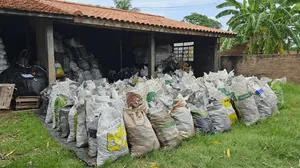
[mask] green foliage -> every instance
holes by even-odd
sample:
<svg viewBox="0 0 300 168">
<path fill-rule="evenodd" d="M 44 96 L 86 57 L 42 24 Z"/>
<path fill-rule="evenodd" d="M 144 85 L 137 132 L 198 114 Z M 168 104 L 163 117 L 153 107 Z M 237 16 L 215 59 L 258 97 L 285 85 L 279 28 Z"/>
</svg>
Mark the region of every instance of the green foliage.
<svg viewBox="0 0 300 168">
<path fill-rule="evenodd" d="M 217 6 L 217 8 L 229 8 L 219 13 L 216 18 L 227 16 L 232 16 L 230 20 L 227 23 L 229 30 L 238 34 L 237 38 L 224 41 L 221 48 L 223 50 L 230 49 L 235 44 L 247 44 L 249 54 L 262 54 L 260 53 L 269 54 L 278 53 L 283 54 L 289 51 L 296 46 L 300 49 L 300 29 L 299 2 L 286 0 L 244 0 L 242 4 L 236 0 L 226 0 L 225 2 Z"/>
<path fill-rule="evenodd" d="M 215 20 L 208 18 L 207 16 L 196 13 L 192 13 L 191 15 L 185 16 L 183 20 L 186 22 L 193 24 L 205 26 L 213 28 L 220 29 L 222 26 L 223 25 L 219 22 Z"/>
<path fill-rule="evenodd" d="M 138 8 L 134 8 L 132 4 L 131 0 L 113 0 L 116 8 L 124 10 L 134 11 L 138 12 L 141 10 Z"/>
</svg>

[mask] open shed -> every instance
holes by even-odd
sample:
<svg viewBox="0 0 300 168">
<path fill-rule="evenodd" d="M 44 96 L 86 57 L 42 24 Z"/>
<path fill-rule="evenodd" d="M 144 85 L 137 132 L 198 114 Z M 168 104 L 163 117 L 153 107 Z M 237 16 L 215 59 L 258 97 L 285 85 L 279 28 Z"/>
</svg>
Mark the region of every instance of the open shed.
<svg viewBox="0 0 300 168">
<path fill-rule="evenodd" d="M 178 58 L 190 63 L 194 70 L 195 76 L 200 76 L 205 72 L 211 71 L 219 69 L 219 59 L 217 55 L 217 50 L 218 38 L 223 37 L 235 37 L 234 33 L 172 20 L 159 16 L 96 6 L 68 2 L 55 0 L 0 0 L 0 22 L 5 24 L 0 25 L 0 36 L 7 45 L 7 53 L 9 62 L 14 63 L 24 49 L 30 50 L 31 57 L 30 61 L 41 66 L 46 69 L 49 82 L 56 80 L 55 63 L 55 33 L 58 32 L 70 37 L 76 37 L 84 44 L 93 55 L 98 58 L 102 66 L 101 69 L 106 75 L 110 69 L 115 70 L 136 65 L 136 59 L 133 51 L 138 48 L 144 48 L 147 56 L 147 64 L 150 77 L 154 74 L 156 66 L 156 52 L 159 45 L 168 45 L 172 46 L 172 53 Z"/>
</svg>

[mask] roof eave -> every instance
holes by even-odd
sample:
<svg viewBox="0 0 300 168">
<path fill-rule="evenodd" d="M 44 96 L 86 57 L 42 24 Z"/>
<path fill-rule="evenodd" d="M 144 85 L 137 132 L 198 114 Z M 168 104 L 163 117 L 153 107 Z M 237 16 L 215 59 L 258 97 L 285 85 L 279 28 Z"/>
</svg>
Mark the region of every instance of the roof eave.
<svg viewBox="0 0 300 168">
<path fill-rule="evenodd" d="M 85 16 L 76 16 L 78 17 L 74 17 L 74 23 L 94 26 L 98 26 L 102 27 L 111 28 L 124 29 L 141 31 L 156 32 L 164 33 L 179 34 L 185 35 L 202 36 L 219 38 L 222 37 L 227 37 L 232 38 L 236 36 L 237 35 L 232 33 L 206 32 L 197 30 L 181 29 L 169 27 L 166 27 L 151 25 L 140 24 L 122 21 L 118 21 L 106 19 L 96 18 Z"/>
<path fill-rule="evenodd" d="M 120 29 L 123 29 L 139 31 L 157 32 L 164 33 L 177 34 L 197 36 L 202 36 L 219 38 L 222 37 L 232 38 L 236 36 L 237 35 L 233 33 L 223 32 L 225 33 L 215 32 L 207 32 L 198 30 L 182 29 L 175 28 L 171 27 L 165 27 L 152 25 L 148 25 L 128 22 L 124 21 L 120 21 L 105 19 L 91 17 L 85 16 L 76 16 L 64 14 L 48 13 L 39 12 L 27 10 L 11 9 L 0 8 L 0 14 L 14 15 L 25 16 L 45 18 L 53 19 L 66 20 L 76 23 L 76 24 L 89 25 L 101 27 Z"/>
<path fill-rule="evenodd" d="M 55 19 L 72 20 L 74 20 L 74 16 L 71 15 L 51 13 L 47 13 L 32 11 L 24 9 L 25 10 L 16 9 L 12 9 L 0 8 L 0 14 L 13 15 L 25 16 L 36 17 L 46 18 Z"/>
</svg>

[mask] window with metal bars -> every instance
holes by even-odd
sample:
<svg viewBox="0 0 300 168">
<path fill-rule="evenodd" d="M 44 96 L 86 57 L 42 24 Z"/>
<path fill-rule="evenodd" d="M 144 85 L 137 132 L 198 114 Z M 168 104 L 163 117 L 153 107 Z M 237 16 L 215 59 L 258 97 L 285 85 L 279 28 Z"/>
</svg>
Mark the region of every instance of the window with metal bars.
<svg viewBox="0 0 300 168">
<path fill-rule="evenodd" d="M 174 50 L 175 58 L 178 60 L 189 62 L 193 62 L 194 60 L 194 42 L 183 42 L 181 43 L 174 43 Z"/>
</svg>

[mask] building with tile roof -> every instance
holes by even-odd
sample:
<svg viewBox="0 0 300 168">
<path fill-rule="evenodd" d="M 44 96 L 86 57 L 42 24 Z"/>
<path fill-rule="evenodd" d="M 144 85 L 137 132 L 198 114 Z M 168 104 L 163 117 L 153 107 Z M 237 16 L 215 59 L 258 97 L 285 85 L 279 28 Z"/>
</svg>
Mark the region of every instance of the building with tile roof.
<svg viewBox="0 0 300 168">
<path fill-rule="evenodd" d="M 112 22 L 107 22 L 107 26 L 117 26 L 117 23 L 122 24 L 128 24 L 126 25 L 119 25 L 126 28 L 135 29 L 141 30 L 143 26 L 152 26 L 151 30 L 162 32 L 160 31 L 166 32 L 169 30 L 178 30 L 178 33 L 183 33 L 182 29 L 183 30 L 187 31 L 186 34 L 200 35 L 215 36 L 219 37 L 224 36 L 234 36 L 234 33 L 229 32 L 221 30 L 187 23 L 173 20 L 160 16 L 141 13 L 140 12 L 126 11 L 117 9 L 91 5 L 81 4 L 57 0 L 0 0 L 0 9 L 2 9 L 1 13 L 3 13 L 3 10 L 14 10 L 26 12 L 30 12 L 43 14 L 47 15 L 47 14 L 64 16 L 73 18 L 75 23 L 81 23 L 100 24 L 101 19 L 105 25 L 104 21 L 110 21 Z M 88 18 L 92 21 L 83 21 Z M 93 19 L 97 19 L 98 21 L 93 21 Z M 176 31 L 169 31 L 174 32 Z"/>
<path fill-rule="evenodd" d="M 173 20 L 160 16 L 147 14 L 138 12 L 126 11 L 112 8 L 68 2 L 60 0 L 0 0 L 0 22 L 8 24 L 0 24 L 0 30 L 3 29 L 3 36 L 14 45 L 20 38 L 15 37 L 18 31 L 23 31 L 22 37 L 27 35 L 26 43 L 31 43 L 22 46 L 34 46 L 36 55 L 41 65 L 46 68 L 48 75 L 49 81 L 55 81 L 54 54 L 54 36 L 55 32 L 63 32 L 71 36 L 75 36 L 81 39 L 85 39 L 86 45 L 92 50 L 94 55 L 100 55 L 101 61 L 108 63 L 103 65 L 105 70 L 114 68 L 119 69 L 125 66 L 134 66 L 133 50 L 137 47 L 146 46 L 149 52 L 149 74 L 153 75 L 156 67 L 155 63 L 155 47 L 162 44 L 169 44 L 173 46 L 175 51 L 174 43 L 180 43 L 184 45 L 176 51 L 188 49 L 190 55 L 194 55 L 191 64 L 196 75 L 200 76 L 205 72 L 219 69 L 219 59 L 217 55 L 218 39 L 221 37 L 235 37 L 234 33 L 217 29 L 187 23 Z M 16 55 L 21 51 L 10 49 L 10 55 Z M 193 46 L 184 46 L 185 42 L 192 42 Z M 30 34 L 27 32 L 34 32 L 34 34 Z M 14 25 L 19 28 L 13 28 Z M 32 44 L 36 42 L 35 46 Z"/>
</svg>

